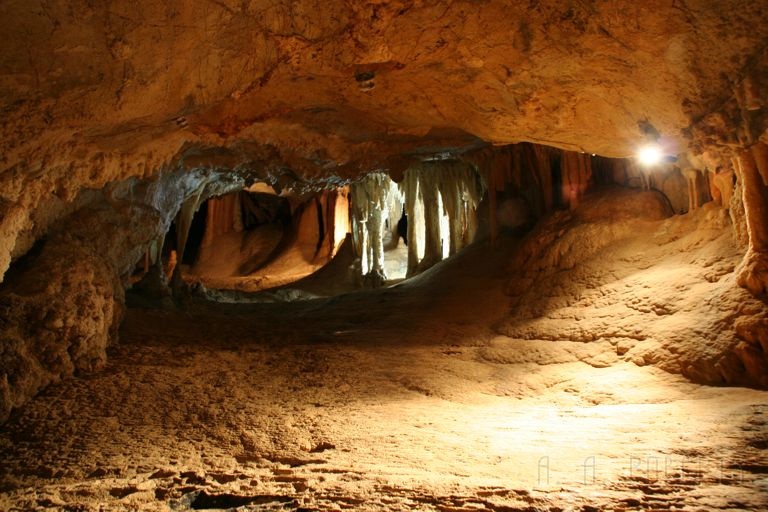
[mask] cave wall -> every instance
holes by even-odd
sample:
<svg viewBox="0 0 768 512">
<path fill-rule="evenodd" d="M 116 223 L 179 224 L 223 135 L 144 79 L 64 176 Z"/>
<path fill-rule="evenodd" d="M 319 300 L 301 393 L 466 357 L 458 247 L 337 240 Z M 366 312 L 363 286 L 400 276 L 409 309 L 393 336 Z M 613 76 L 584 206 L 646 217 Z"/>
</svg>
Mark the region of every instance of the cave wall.
<svg viewBox="0 0 768 512">
<path fill-rule="evenodd" d="M 90 192 L 88 201 L 79 209 L 57 223 L 35 249 L 9 271 L 9 277 L 0 291 L 0 421 L 4 421 L 12 409 L 21 405 L 47 385 L 78 372 L 91 371 L 102 366 L 106 360 L 106 349 L 114 341 L 122 315 L 125 280 L 152 241 L 166 233 L 173 218 L 190 197 L 215 195 L 243 186 L 243 179 L 234 174 L 218 176 L 208 171 L 168 173 L 153 181 L 129 180 L 114 184 L 100 192 Z"/>
</svg>

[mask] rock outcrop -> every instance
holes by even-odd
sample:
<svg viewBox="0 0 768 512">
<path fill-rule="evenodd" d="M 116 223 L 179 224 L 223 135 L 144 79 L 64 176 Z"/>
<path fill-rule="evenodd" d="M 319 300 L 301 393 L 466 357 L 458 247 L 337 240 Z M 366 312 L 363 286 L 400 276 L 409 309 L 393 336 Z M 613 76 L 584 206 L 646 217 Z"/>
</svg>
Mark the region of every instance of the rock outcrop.
<svg viewBox="0 0 768 512">
<path fill-rule="evenodd" d="M 210 172 L 171 173 L 154 182 L 142 183 L 131 180 L 111 187 L 109 196 L 92 192 L 82 199 L 83 206 L 69 216 L 16 265 L 11 279 L 4 283 L 0 294 L 0 420 L 5 420 L 12 408 L 19 406 L 45 386 L 76 372 L 90 371 L 103 365 L 106 359 L 106 348 L 113 341 L 122 316 L 124 283 L 120 276 L 127 276 L 152 240 L 162 236 L 169 228 L 173 215 L 189 197 L 205 197 L 243 186 L 243 179 L 233 173 L 214 179 Z"/>
<path fill-rule="evenodd" d="M 545 220 L 527 237 L 509 267 L 511 278 L 507 290 L 512 300 L 510 314 L 499 330 L 519 342 L 520 351 L 538 343 L 538 350 L 556 350 L 558 343 L 580 342 L 591 346 L 589 364 L 600 368 L 624 359 L 642 366 L 652 364 L 702 383 L 768 387 L 768 346 L 765 332 L 768 307 L 737 284 L 735 270 L 742 257 L 726 212 L 711 202 L 684 217 L 673 216 L 667 201 L 656 191 L 637 193 L 613 190 L 604 192 L 573 212 L 560 212 Z"/>
</svg>

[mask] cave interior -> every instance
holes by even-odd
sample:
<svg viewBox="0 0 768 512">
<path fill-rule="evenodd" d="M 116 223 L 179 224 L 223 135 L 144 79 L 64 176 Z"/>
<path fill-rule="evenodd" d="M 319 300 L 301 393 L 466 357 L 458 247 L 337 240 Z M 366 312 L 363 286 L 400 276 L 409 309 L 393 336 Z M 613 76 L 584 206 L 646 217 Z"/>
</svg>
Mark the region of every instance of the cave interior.
<svg viewBox="0 0 768 512">
<path fill-rule="evenodd" d="M 0 5 L 0 510 L 428 510 L 432 511 L 767 510 L 768 497 L 768 5 L 760 1 L 438 0 L 256 0 L 166 1 L 11 0 Z"/>
</svg>

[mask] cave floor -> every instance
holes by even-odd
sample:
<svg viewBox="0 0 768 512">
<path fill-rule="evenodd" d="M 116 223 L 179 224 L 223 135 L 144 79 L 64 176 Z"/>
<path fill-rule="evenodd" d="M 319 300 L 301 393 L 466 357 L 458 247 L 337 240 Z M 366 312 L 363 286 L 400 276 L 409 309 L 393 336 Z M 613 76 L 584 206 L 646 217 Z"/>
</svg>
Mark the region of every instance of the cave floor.
<svg viewBox="0 0 768 512">
<path fill-rule="evenodd" d="M 504 315 L 502 287 L 493 285 L 495 262 L 471 266 L 471 250 L 458 279 L 440 279 L 440 268 L 401 287 L 293 303 L 215 305 L 193 300 L 185 312 L 131 308 L 104 370 L 51 386 L 0 427 L 0 509 L 145 510 L 225 509 L 252 510 L 766 510 L 768 506 L 768 392 L 697 385 L 653 367 L 622 361 L 602 368 L 580 353 L 584 343 L 573 343 L 572 358 L 543 362 L 533 353 L 529 358 L 505 359 L 499 349 L 509 340 L 489 328 Z M 509 247 L 494 257 L 506 258 Z"/>
</svg>

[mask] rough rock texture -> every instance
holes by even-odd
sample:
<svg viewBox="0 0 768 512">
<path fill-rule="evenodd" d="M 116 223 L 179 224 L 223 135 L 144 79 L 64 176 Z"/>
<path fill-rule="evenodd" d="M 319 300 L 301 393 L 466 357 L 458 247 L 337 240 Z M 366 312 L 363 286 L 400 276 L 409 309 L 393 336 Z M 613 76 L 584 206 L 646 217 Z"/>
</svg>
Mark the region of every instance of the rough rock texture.
<svg viewBox="0 0 768 512">
<path fill-rule="evenodd" d="M 684 217 L 671 217 L 665 199 L 657 192 L 612 191 L 603 193 L 572 213 L 559 212 L 542 223 L 523 243 L 509 269 L 513 277 L 507 289 L 513 299 L 509 318 L 503 322 L 501 332 L 517 341 L 508 348 L 512 351 L 562 352 L 575 341 L 589 344 L 593 350 L 585 352 L 588 362 L 601 368 L 621 358 L 641 365 L 654 364 L 670 372 L 682 374 L 695 381 L 712 384 L 753 385 L 768 387 L 768 344 L 765 337 L 768 306 L 737 285 L 735 271 L 742 258 L 725 211 L 711 203 Z"/>
<path fill-rule="evenodd" d="M 0 428 L 0 508 L 157 511 L 199 509 L 321 511 L 338 510 L 491 512 L 555 510 L 765 511 L 768 507 L 765 476 L 768 469 L 768 391 L 697 385 L 643 362 L 639 345 L 626 352 L 606 340 L 588 340 L 576 327 L 554 341 L 544 322 L 528 325 L 534 341 L 499 334 L 510 314 L 504 268 L 522 248 L 503 236 L 496 249 L 477 244 L 399 286 L 309 301 L 262 304 L 216 304 L 194 301 L 188 311 L 129 310 L 105 371 L 52 386 Z M 713 288 L 733 286 L 733 269 L 727 271 L 728 257 L 718 257 L 707 267 L 707 246 L 719 253 L 723 248 L 715 231 L 727 236 L 730 228 L 708 231 L 696 243 L 698 257 L 675 251 L 694 240 L 698 216 L 667 218 L 654 193 L 615 201 L 584 196 L 571 227 L 581 234 L 611 232 L 603 212 L 616 214 L 616 237 L 629 235 L 627 227 L 639 228 L 633 244 L 638 260 L 622 261 L 620 248 L 590 236 L 564 237 L 559 277 L 564 286 L 550 289 L 554 276 L 543 279 L 542 291 L 552 291 L 551 315 L 560 308 L 560 324 L 583 324 L 589 319 L 566 319 L 592 296 L 601 315 L 591 319 L 596 327 L 635 312 L 637 321 L 713 314 Z M 576 250 L 583 242 L 585 269 L 626 267 L 631 274 L 623 282 L 587 279 L 581 265 L 565 265 L 570 255 L 565 242 Z M 689 276 L 709 272 L 714 282 L 690 279 L 691 289 L 669 294 L 670 262 L 658 253 L 693 262 L 681 269 Z M 629 291 L 633 280 L 654 286 L 635 303 L 623 301 L 609 286 Z M 638 311 L 652 305 L 670 314 Z M 568 309 L 559 299 L 568 295 L 574 306 Z M 632 222 L 639 210 L 648 214 Z"/>
<path fill-rule="evenodd" d="M 93 192 L 86 205 L 70 216 L 23 261 L 0 292 L 0 421 L 6 419 L 11 409 L 19 406 L 45 386 L 77 371 L 88 371 L 102 366 L 106 359 L 106 348 L 113 341 L 122 313 L 123 283 L 119 276 L 126 276 L 139 259 L 149 242 L 167 232 L 172 217 L 186 198 L 202 190 L 204 195 L 224 192 L 230 188 L 242 187 L 242 180 L 235 175 L 213 180 L 209 172 L 168 174 L 156 182 L 138 183 L 133 180 L 113 186 L 109 197 Z"/>
<path fill-rule="evenodd" d="M 205 155 L 209 165 L 243 163 L 291 167 L 304 176 L 351 175 L 381 167 L 403 170 L 403 154 L 489 142 L 500 143 L 525 140 L 617 157 L 631 154 L 640 140 L 639 121 L 651 122 L 674 154 L 687 147 L 684 131 L 690 127 L 703 149 L 738 143 L 739 112 L 748 107 L 755 133 L 764 131 L 764 68 L 768 12 L 761 3 L 745 0 L 668 2 L 485 1 L 281 2 L 123 0 L 104 4 L 41 1 L 5 1 L 0 8 L 0 107 L 3 113 L 0 131 L 0 184 L 3 218 L 0 228 L 0 270 L 30 247 L 30 242 L 47 231 L 47 200 L 51 194 L 68 201 L 82 189 L 133 176 L 148 176 L 193 146 L 217 148 Z"/>
</svg>

